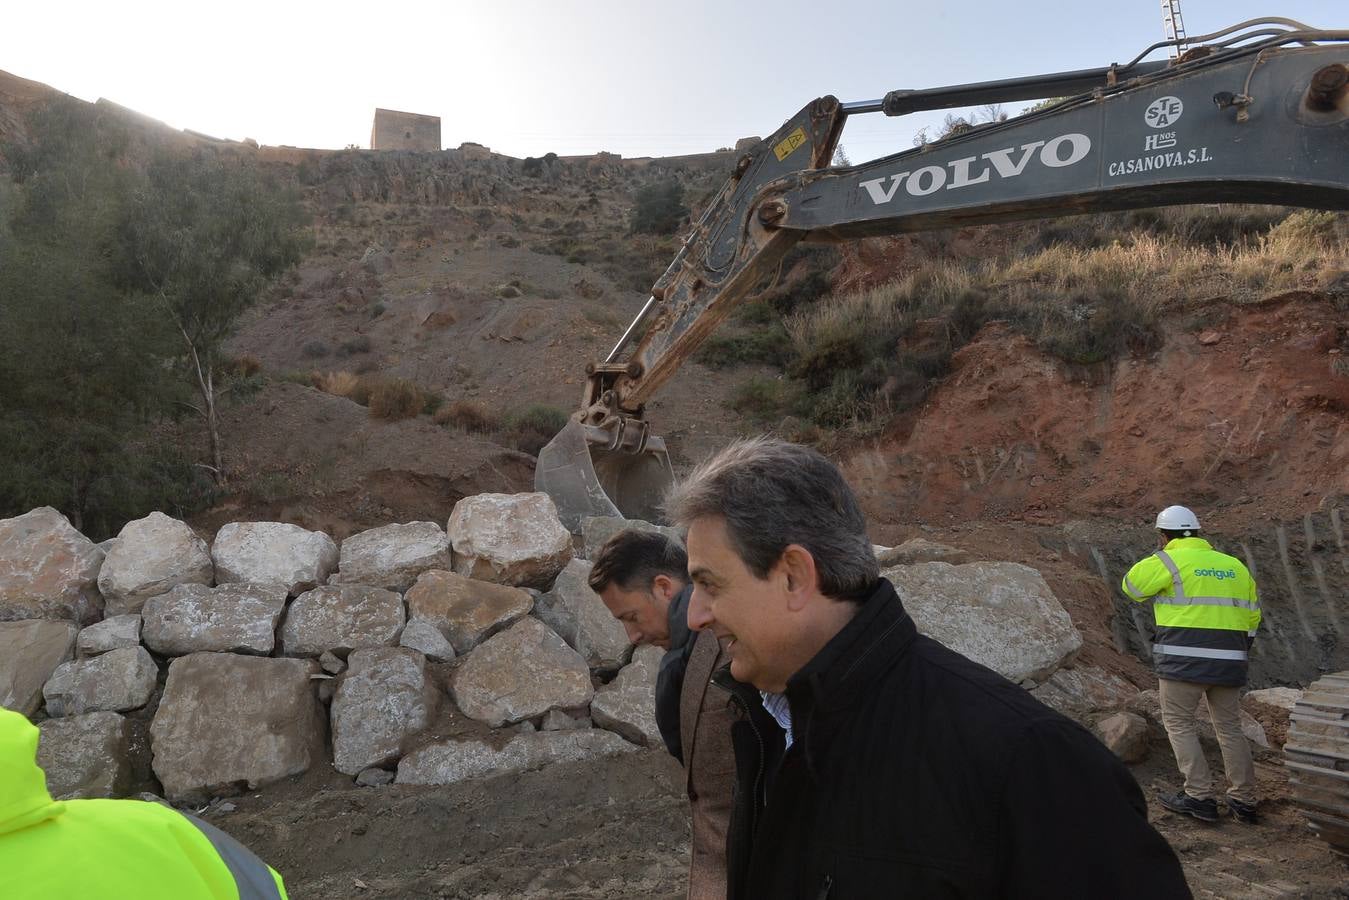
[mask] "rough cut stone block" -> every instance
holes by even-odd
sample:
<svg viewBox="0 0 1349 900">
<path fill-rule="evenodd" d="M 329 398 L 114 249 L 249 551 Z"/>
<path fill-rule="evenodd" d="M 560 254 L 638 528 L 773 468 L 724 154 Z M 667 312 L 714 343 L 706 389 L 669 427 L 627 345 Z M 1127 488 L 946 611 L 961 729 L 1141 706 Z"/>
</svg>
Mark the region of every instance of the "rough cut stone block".
<svg viewBox="0 0 1349 900">
<path fill-rule="evenodd" d="M 582 534 L 585 559 L 594 560 L 600 549 L 608 540 L 620 531 L 629 530 L 645 531 L 663 534 L 683 546 L 684 538 L 679 529 L 671 526 L 661 526 L 639 519 L 626 519 L 621 517 L 603 516 L 587 516 L 582 519 Z"/>
<path fill-rule="evenodd" d="M 318 673 L 318 664 L 311 660 L 254 657 L 216 653 L 197 653 L 172 660 L 164 693 L 151 727 L 153 768 L 170 800 L 203 799 L 209 795 L 230 792 L 242 784 L 251 789 L 303 772 L 325 759 L 325 721 L 310 676 Z"/>
<path fill-rule="evenodd" d="M 125 718 L 114 712 L 102 711 L 50 720 L 39 723 L 40 736 L 36 762 L 44 770 L 49 792 L 56 800 L 124 797 L 130 786 L 131 774 L 129 729 Z"/>
<path fill-rule="evenodd" d="M 102 616 L 104 602 L 96 584 L 104 553 L 71 525 L 63 515 L 51 507 L 42 507 L 17 517 L 0 520 L 0 621 L 39 619 L 66 619 L 85 625 L 96 621 Z"/>
<path fill-rule="evenodd" d="M 211 549 L 218 584 L 235 583 L 278 584 L 290 595 L 296 595 L 323 584 L 337 568 L 339 556 L 336 543 L 324 532 L 307 530 L 296 525 L 276 522 L 243 522 L 226 524 L 217 534 Z"/>
<path fill-rule="evenodd" d="M 545 625 L 532 618 L 526 618 L 475 648 L 463 661 L 452 683 L 451 693 L 460 710 L 466 715 L 495 727 L 518 722 L 544 713 L 553 708 L 572 708 L 587 705 L 594 695 L 589 672 L 584 660 Z"/>
<path fill-rule="evenodd" d="M 87 657 L 98 655 L 115 649 L 139 645 L 142 623 L 141 615 L 136 614 L 127 614 L 109 618 L 81 629 L 77 639 L 77 649 L 80 656 Z"/>
<path fill-rule="evenodd" d="M 1127 703 L 1139 690 L 1133 684 L 1099 667 L 1078 665 L 1058 669 L 1043 683 L 1034 688 L 1031 693 L 1042 702 L 1060 712 L 1069 715 L 1074 715 L 1097 710 L 1117 708 Z"/>
<path fill-rule="evenodd" d="M 276 627 L 286 603 L 285 585 L 273 584 L 228 584 L 215 588 L 194 584 L 177 586 L 169 592 L 147 600 L 143 609 L 143 640 L 147 647 L 162 655 L 179 656 L 202 651 L 231 652 L 267 655 L 273 651 Z"/>
<path fill-rule="evenodd" d="M 293 656 L 318 656 L 328 649 L 343 655 L 351 650 L 396 645 L 404 624 L 403 600 L 397 593 L 380 588 L 357 585 L 340 584 L 323 586 L 303 594 L 292 603 L 281 630 L 282 653 Z"/>
<path fill-rule="evenodd" d="M 1125 763 L 1140 763 L 1148 754 L 1148 723 L 1142 716 L 1126 711 L 1119 711 L 1097 722 L 1093 729 L 1099 739 L 1118 757 Z"/>
<path fill-rule="evenodd" d="M 587 584 L 592 564 L 584 560 L 572 560 L 557 577 L 552 590 L 540 596 L 535 605 L 535 615 L 548 625 L 585 659 L 591 668 L 614 669 L 623 665 L 630 656 L 631 646 L 623 625 L 617 621 Z"/>
<path fill-rule="evenodd" d="M 956 566 L 940 562 L 894 567 L 882 572 L 896 587 L 919 630 L 1015 682 L 1042 682 L 1060 666 L 1070 661 L 1082 645 L 1081 635 L 1038 571 L 1020 564 L 1003 562 L 978 562 Z"/>
<path fill-rule="evenodd" d="M 572 536 L 559 520 L 555 506 L 546 493 L 509 494 L 488 493 L 463 498 L 453 508 L 447 527 L 453 549 L 454 571 L 475 579 L 516 586 L 547 589 L 572 556 Z"/>
<path fill-rule="evenodd" d="M 1301 699 L 1304 692 L 1300 689 L 1285 687 L 1274 687 L 1265 689 L 1250 691 L 1242 698 L 1282 708 L 1291 712 L 1294 707 Z"/>
<path fill-rule="evenodd" d="M 517 735 L 499 751 L 478 741 L 449 741 L 430 745 L 404 757 L 399 763 L 396 782 L 400 784 L 418 784 L 429 785 L 450 784 L 475 778 L 540 768 L 551 764 L 634 751 L 636 747 L 614 733 L 594 729 L 585 731 L 552 731 Z"/>
<path fill-rule="evenodd" d="M 345 774 L 354 775 L 371 766 L 380 766 L 398 760 L 410 740 L 427 727 L 436 707 L 436 692 L 426 677 L 424 660 L 421 655 L 403 648 L 380 648 L 352 652 L 348 668 L 336 691 L 331 708 L 334 767 Z"/>
<path fill-rule="evenodd" d="M 158 677 L 158 669 L 152 657 L 143 647 L 118 648 L 93 658 L 76 660 L 60 664 L 43 689 L 48 714 L 56 717 L 100 711 L 128 711 L 145 705 L 154 691 Z"/>
<path fill-rule="evenodd" d="M 372 529 L 348 537 L 341 544 L 339 574 L 332 580 L 347 584 L 373 585 L 400 592 L 408 590 L 422 572 L 432 569 L 450 569 L 449 538 L 438 524 L 430 522 L 413 522 L 404 524 L 393 524 Z"/>
<path fill-rule="evenodd" d="M 877 553 L 877 561 L 882 568 L 931 562 L 943 562 L 955 565 L 963 564 L 972 561 L 969 552 L 954 547 L 920 538 L 913 538 L 894 548 L 881 548 Z"/>
<path fill-rule="evenodd" d="M 71 622 L 40 619 L 0 623 L 0 706 L 19 712 L 31 718 L 42 705 L 42 688 L 59 666 L 72 658 L 79 628 Z"/>
<path fill-rule="evenodd" d="M 634 652 L 632 662 L 621 670 L 612 682 L 598 689 L 590 707 L 591 717 L 597 726 L 614 732 L 635 744 L 652 747 L 662 747 L 663 743 L 655 718 L 655 682 L 663 651 L 653 646 L 641 646 Z"/>
<path fill-rule="evenodd" d="M 413 619 L 406 625 L 400 639 L 400 646 L 416 651 L 434 662 L 445 662 L 454 659 L 456 655 L 453 647 L 436 626 L 425 620 Z"/>
<path fill-rule="evenodd" d="M 146 599 L 168 591 L 180 584 L 212 584 L 213 566 L 207 545 L 185 523 L 158 512 L 153 512 L 144 518 L 127 523 L 119 534 L 99 573 L 98 584 L 106 601 L 108 615 L 139 613 Z"/>
<path fill-rule="evenodd" d="M 533 607 L 533 598 L 526 590 L 476 580 L 445 570 L 432 570 L 422 574 L 405 596 L 409 618 L 423 620 L 432 624 L 449 640 L 458 655 L 466 653 L 484 640 L 527 615 Z"/>
</svg>

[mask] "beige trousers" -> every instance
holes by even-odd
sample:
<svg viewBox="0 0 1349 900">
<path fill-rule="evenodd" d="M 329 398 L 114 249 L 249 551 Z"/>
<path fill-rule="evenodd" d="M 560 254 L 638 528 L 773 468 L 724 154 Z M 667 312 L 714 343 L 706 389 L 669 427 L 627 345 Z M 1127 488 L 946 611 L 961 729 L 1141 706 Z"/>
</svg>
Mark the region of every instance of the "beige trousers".
<svg viewBox="0 0 1349 900">
<path fill-rule="evenodd" d="M 1215 795 L 1209 764 L 1203 752 L 1197 730 L 1197 708 L 1202 698 L 1206 700 L 1220 747 L 1226 774 L 1231 785 L 1227 795 L 1238 802 L 1253 805 L 1257 802 L 1254 768 L 1249 744 L 1241 729 L 1239 700 L 1241 688 L 1159 679 L 1159 692 L 1163 722 L 1180 770 L 1185 780 L 1185 792 L 1196 799 L 1213 799 Z"/>
</svg>

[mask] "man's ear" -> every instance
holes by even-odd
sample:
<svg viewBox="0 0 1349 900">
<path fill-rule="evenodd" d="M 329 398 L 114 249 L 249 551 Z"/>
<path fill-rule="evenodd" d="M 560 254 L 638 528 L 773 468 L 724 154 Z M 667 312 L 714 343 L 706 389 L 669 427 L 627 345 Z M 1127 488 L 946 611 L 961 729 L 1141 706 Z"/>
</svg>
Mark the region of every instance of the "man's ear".
<svg viewBox="0 0 1349 900">
<path fill-rule="evenodd" d="M 814 558 L 807 549 L 797 544 L 792 544 L 785 548 L 776 566 L 785 587 L 789 611 L 798 611 L 803 608 L 808 600 L 818 592 L 818 573 Z"/>
<path fill-rule="evenodd" d="M 650 592 L 660 603 L 668 605 L 672 598 L 679 593 L 683 586 L 667 575 L 663 574 L 658 574 L 652 579 Z"/>
</svg>

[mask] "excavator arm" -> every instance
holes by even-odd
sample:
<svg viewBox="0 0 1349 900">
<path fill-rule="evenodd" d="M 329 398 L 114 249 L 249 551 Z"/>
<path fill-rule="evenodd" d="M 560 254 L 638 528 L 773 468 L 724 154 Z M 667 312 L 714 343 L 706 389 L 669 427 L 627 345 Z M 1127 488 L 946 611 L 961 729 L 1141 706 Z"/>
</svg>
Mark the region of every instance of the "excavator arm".
<svg viewBox="0 0 1349 900">
<path fill-rule="evenodd" d="M 1199 39 L 1216 41 L 1172 62 L 1139 61 L 1122 66 L 921 91 L 892 91 L 881 100 L 848 104 L 827 96 L 813 101 L 740 159 L 653 290 L 651 298 L 605 361 L 589 365 L 581 409 L 539 457 L 535 487 L 552 495 L 566 524 L 575 530 L 588 514 L 658 518 L 659 502 L 671 478 L 668 454 L 645 420 L 645 404 L 750 292 L 776 271 L 786 253 L 799 241 L 834 242 L 867 236 L 1123 209 L 1209 202 L 1262 202 L 1327 209 L 1349 209 L 1349 31 L 1319 31 L 1284 19 L 1251 21 Z M 1047 108 L 857 166 L 829 166 L 847 117 L 876 111 L 898 116 L 921 110 L 1058 96 L 1077 93 Z M 637 339 L 626 359 L 618 358 Z"/>
</svg>

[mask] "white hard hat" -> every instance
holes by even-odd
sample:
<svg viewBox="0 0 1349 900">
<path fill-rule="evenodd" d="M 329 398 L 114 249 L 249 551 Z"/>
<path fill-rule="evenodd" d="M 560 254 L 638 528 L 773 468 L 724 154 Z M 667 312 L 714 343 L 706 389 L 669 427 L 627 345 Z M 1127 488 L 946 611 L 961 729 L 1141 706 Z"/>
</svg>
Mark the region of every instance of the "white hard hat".
<svg viewBox="0 0 1349 900">
<path fill-rule="evenodd" d="M 1160 530 L 1173 531 L 1199 531 L 1200 525 L 1197 517 L 1188 507 L 1173 505 L 1161 511 L 1156 518 L 1156 528 Z"/>
</svg>

